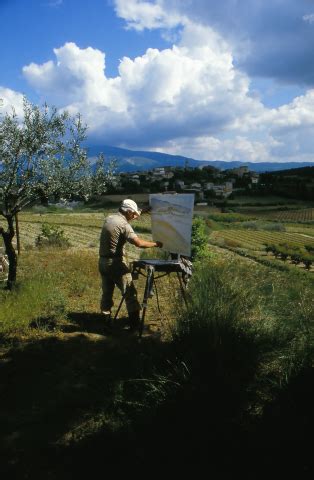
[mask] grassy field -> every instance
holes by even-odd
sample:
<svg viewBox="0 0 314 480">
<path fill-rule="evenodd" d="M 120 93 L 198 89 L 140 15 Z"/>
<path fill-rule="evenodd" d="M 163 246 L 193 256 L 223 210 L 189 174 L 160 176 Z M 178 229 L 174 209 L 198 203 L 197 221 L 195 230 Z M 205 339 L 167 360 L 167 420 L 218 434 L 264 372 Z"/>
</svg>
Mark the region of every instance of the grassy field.
<svg viewBox="0 0 314 480">
<path fill-rule="evenodd" d="M 300 268 L 282 271 L 236 254 L 238 249 L 261 253 L 265 242 L 286 239 L 299 245 L 313 244 L 313 227 L 299 223 L 283 224 L 285 231 L 264 230 L 265 219 L 255 220 L 258 230 L 247 229 L 246 219 L 233 217 L 231 222 L 207 217 L 219 213 L 210 209 L 201 211 L 207 225 L 209 240 L 219 245 L 208 246 L 207 256 L 195 262 L 195 269 L 188 291 L 188 309 L 184 307 L 176 275 L 166 276 L 157 281 L 155 295 L 150 299 L 145 322 L 147 327 L 141 340 L 125 331 L 126 311 L 123 305 L 112 334 L 106 334 L 99 311 L 100 279 L 97 268 L 99 235 L 104 215 L 116 208 L 111 206 L 104 211 L 54 212 L 27 212 L 20 215 L 22 250 L 19 260 L 18 283 L 14 291 L 8 293 L 0 283 L 0 408 L 0 445 L 2 478 L 43 478 L 59 480 L 83 476 L 95 476 L 97 471 L 113 467 L 118 474 L 126 469 L 130 473 L 157 462 L 158 467 L 202 466 L 217 474 L 245 473 L 254 478 L 258 466 L 259 473 L 291 473 L 312 475 L 314 465 L 304 440 L 314 427 L 312 386 L 313 382 L 314 334 L 313 274 Z M 36 248 L 35 240 L 44 223 L 60 226 L 73 245 L 69 248 Z M 149 216 L 143 216 L 133 227 L 142 237 L 151 238 Z M 136 283 L 141 301 L 145 279 L 140 276 Z M 139 250 L 128 247 L 129 260 L 138 258 Z M 120 292 L 115 292 L 115 310 L 120 302 Z M 152 250 L 149 255 L 154 258 L 159 252 Z"/>
</svg>

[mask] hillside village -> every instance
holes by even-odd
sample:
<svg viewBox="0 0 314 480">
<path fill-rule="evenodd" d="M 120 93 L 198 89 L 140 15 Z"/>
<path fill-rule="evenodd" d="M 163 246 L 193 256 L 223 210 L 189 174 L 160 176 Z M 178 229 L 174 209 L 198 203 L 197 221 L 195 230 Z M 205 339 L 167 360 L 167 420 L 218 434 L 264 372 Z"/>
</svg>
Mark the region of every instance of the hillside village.
<svg viewBox="0 0 314 480">
<path fill-rule="evenodd" d="M 212 198 L 226 199 L 231 197 L 235 191 L 252 190 L 258 184 L 260 175 L 258 173 L 250 171 L 247 166 L 243 166 L 227 170 L 221 170 L 212 166 L 206 166 L 194 168 L 187 165 L 185 167 L 169 166 L 154 168 L 146 171 L 128 172 L 122 172 L 117 175 L 115 182 L 110 188 L 110 193 L 144 193 L 165 192 L 194 193 L 197 202 L 204 202 Z"/>
</svg>

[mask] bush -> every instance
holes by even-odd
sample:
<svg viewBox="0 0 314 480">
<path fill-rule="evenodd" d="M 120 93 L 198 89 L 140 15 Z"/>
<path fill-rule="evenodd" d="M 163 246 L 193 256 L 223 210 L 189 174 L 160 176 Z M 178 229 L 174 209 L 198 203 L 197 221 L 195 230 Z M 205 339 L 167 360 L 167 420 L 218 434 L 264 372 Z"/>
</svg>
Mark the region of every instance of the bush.
<svg viewBox="0 0 314 480">
<path fill-rule="evenodd" d="M 262 229 L 268 231 L 286 231 L 286 229 L 284 225 L 280 223 L 269 223 L 271 224 L 266 224 L 262 226 Z"/>
<path fill-rule="evenodd" d="M 58 226 L 45 223 L 46 224 L 42 224 L 41 230 L 41 234 L 37 236 L 35 242 L 36 246 L 41 248 L 46 247 L 51 247 L 68 248 L 72 245 L 69 240 L 65 235 L 63 230 Z"/>
<path fill-rule="evenodd" d="M 241 226 L 244 228 L 254 230 L 258 230 L 258 226 L 257 222 L 253 221 L 246 221 L 244 222 L 243 222 Z"/>
<path fill-rule="evenodd" d="M 314 256 L 309 254 L 304 254 L 302 257 L 302 261 L 304 265 L 307 270 L 311 270 L 310 269 L 314 261 Z"/>
<path fill-rule="evenodd" d="M 265 244 L 265 248 L 266 252 L 272 252 L 276 258 L 280 258 L 285 261 L 289 256 L 293 263 L 297 265 L 302 262 L 307 270 L 311 270 L 310 269 L 314 261 L 314 255 L 310 252 L 312 252 L 312 246 L 306 246 L 305 249 L 295 245 L 285 243 L 281 243 L 277 245 L 271 244 Z"/>
<path fill-rule="evenodd" d="M 249 216 L 236 213 L 221 213 L 219 214 L 210 214 L 208 215 L 208 219 L 213 220 L 218 222 L 229 223 L 241 222 L 245 222 L 249 220 L 255 220 L 255 217 L 249 217 Z"/>
<path fill-rule="evenodd" d="M 204 219 L 200 217 L 196 217 L 193 221 L 192 227 L 191 248 L 191 256 L 192 260 L 199 260 L 208 256 L 209 256 L 208 245 L 208 229 L 206 223 Z"/>
</svg>

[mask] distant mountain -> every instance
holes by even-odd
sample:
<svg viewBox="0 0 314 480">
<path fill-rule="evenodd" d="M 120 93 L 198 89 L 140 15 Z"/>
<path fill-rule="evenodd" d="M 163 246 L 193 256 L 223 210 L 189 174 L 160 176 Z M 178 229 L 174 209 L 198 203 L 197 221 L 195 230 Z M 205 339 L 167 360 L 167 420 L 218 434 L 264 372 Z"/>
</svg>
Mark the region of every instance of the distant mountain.
<svg viewBox="0 0 314 480">
<path fill-rule="evenodd" d="M 87 149 L 89 158 L 97 157 L 99 153 L 103 153 L 107 159 L 116 159 L 117 163 L 117 170 L 120 172 L 142 171 L 158 167 L 167 166 L 180 166 L 199 167 L 209 165 L 217 168 L 223 170 L 235 168 L 242 166 L 247 166 L 251 171 L 260 172 L 269 172 L 281 170 L 289 170 L 295 168 L 314 166 L 314 162 L 296 162 L 274 163 L 266 162 L 256 163 L 236 161 L 207 161 L 197 160 L 187 157 L 167 154 L 158 152 L 142 151 L 135 151 L 106 145 L 98 146 L 87 146 Z"/>
</svg>

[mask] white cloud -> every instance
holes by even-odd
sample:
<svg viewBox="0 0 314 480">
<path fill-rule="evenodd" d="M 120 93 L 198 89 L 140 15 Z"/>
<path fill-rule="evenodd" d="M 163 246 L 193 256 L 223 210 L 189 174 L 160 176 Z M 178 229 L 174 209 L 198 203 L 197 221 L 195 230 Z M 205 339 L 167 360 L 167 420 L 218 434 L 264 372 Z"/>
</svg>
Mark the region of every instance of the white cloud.
<svg viewBox="0 0 314 480">
<path fill-rule="evenodd" d="M 90 141 L 132 148 L 152 149 L 204 159 L 255 161 L 303 160 L 310 159 L 314 129 L 314 92 L 310 91 L 277 109 L 267 109 L 256 95 L 250 93 L 250 80 L 247 75 L 235 67 L 233 49 L 229 42 L 212 28 L 190 21 L 182 9 L 178 14 L 175 6 L 192 4 L 186 0 L 182 2 L 159 0 L 152 2 L 136 0 L 115 0 L 117 14 L 126 19 L 128 27 L 140 30 L 147 28 L 168 28 L 181 25 L 178 42 L 165 50 L 151 48 L 141 55 L 133 59 L 126 56 L 120 62 L 118 75 L 113 79 L 106 76 L 105 53 L 92 47 L 81 49 L 73 42 L 54 49 L 55 58 L 40 65 L 33 63 L 23 68 L 25 78 L 44 100 L 72 113 L 81 112 L 88 125 Z M 165 3 L 172 5 L 173 9 L 165 10 Z M 16 94 L 16 102 L 20 97 Z"/>
<path fill-rule="evenodd" d="M 178 25 L 185 25 L 191 22 L 209 26 L 232 44 L 234 57 L 238 65 L 251 76 L 275 79 L 285 84 L 314 86 L 314 69 L 312 47 L 314 39 L 314 30 L 308 26 L 314 24 L 314 13 L 308 12 L 310 0 L 252 0 L 248 1 L 232 0 L 215 1 L 211 0 L 153 0 L 149 1 L 133 0 L 114 0 L 117 13 L 125 20 L 127 27 L 139 30 L 157 28 L 168 28 Z M 141 15 L 141 10 L 145 7 L 150 9 L 150 15 Z"/>
<path fill-rule="evenodd" d="M 127 28 L 132 28 L 138 31 L 141 31 L 145 29 L 166 28 L 172 28 L 185 22 L 185 17 L 176 13 L 175 11 L 166 11 L 164 7 L 164 1 L 160 0 L 153 2 L 138 0 L 115 0 L 115 9 L 118 16 L 126 20 L 127 24 Z"/>
<path fill-rule="evenodd" d="M 67 43 L 63 47 L 54 49 L 55 59 L 39 65 L 33 63 L 23 68 L 23 72 L 27 80 L 47 102 L 67 109 L 72 113 L 81 112 L 90 127 L 90 135 L 106 143 L 131 145 L 161 146 L 166 142 L 182 138 L 204 137 L 216 135 L 221 131 L 233 129 L 244 115 L 257 115 L 263 108 L 259 101 L 248 96 L 249 86 L 248 78 L 234 68 L 231 52 L 227 44 L 210 29 L 188 23 L 185 27 L 180 43 L 164 50 L 148 49 L 144 55 L 132 59 L 124 56 L 119 65 L 119 75 L 115 78 L 108 78 L 105 73 L 105 53 L 92 48 L 81 49 L 73 43 Z"/>
<path fill-rule="evenodd" d="M 258 99 L 250 96 L 249 78 L 234 67 L 230 47 L 211 29 L 190 23 L 185 26 L 180 43 L 164 50 L 148 49 L 144 55 L 134 58 L 124 57 L 119 64 L 119 75 L 115 78 L 108 78 L 105 73 L 105 53 L 92 48 L 81 49 L 72 42 L 54 50 L 56 58 L 41 65 L 31 64 L 23 69 L 24 74 L 32 86 L 51 103 L 67 109 L 72 113 L 81 112 L 89 126 L 90 138 L 99 142 L 133 148 L 148 148 L 205 159 L 256 161 L 281 160 L 281 155 L 302 158 L 302 133 L 305 127 L 314 129 L 314 93 L 310 92 L 277 109 L 266 109 Z M 301 131 L 293 136 L 294 147 L 288 152 L 285 148 L 287 132 L 297 128 Z"/>
<path fill-rule="evenodd" d="M 314 15 L 313 13 L 311 14 L 307 14 L 302 17 L 302 18 L 304 21 L 309 23 L 312 24 L 314 23 Z"/>
<path fill-rule="evenodd" d="M 63 47 L 54 49 L 54 53 L 56 57 L 56 62 L 49 61 L 41 65 L 38 65 L 33 63 L 23 68 L 24 75 L 30 84 L 35 88 L 37 92 L 44 95 L 51 102 L 66 107 L 74 109 L 75 105 L 79 106 L 83 105 L 87 108 L 108 108 L 114 112 L 117 111 L 125 110 L 125 102 L 119 89 L 119 78 L 115 79 L 108 79 L 105 75 L 105 54 L 98 50 L 90 47 L 82 50 L 73 43 L 66 43 Z"/>
<path fill-rule="evenodd" d="M 230 139 L 221 139 L 211 136 L 202 136 L 204 137 L 185 138 L 168 142 L 162 150 L 166 153 L 186 156 L 200 160 L 240 161 L 253 162 L 259 162 L 270 161 L 269 146 L 275 147 L 277 144 L 275 140 L 269 137 L 267 142 L 253 140 L 243 136 L 236 136 Z"/>
<path fill-rule="evenodd" d="M 23 113 L 23 94 L 14 91 L 8 88 L 2 87 L 0 85 L 0 113 L 7 113 L 11 114 L 13 109 L 20 118 Z"/>
</svg>

